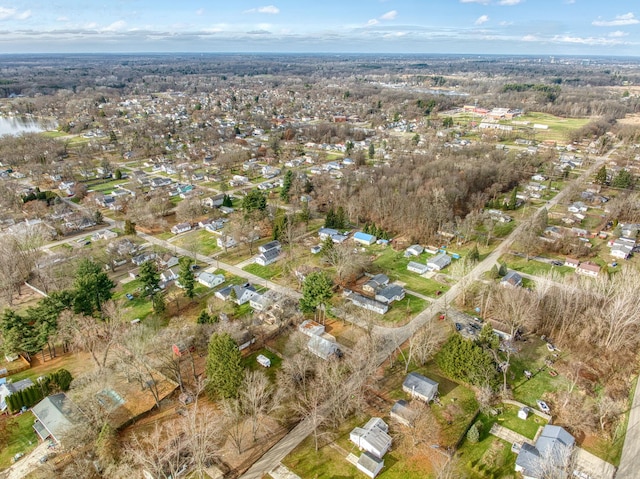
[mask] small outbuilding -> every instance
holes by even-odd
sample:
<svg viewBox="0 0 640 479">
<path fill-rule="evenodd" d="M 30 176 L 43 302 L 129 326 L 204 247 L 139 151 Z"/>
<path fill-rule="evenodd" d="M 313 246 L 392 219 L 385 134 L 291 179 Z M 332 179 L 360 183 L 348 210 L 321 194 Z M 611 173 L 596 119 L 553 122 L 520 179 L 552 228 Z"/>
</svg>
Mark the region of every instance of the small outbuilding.
<svg viewBox="0 0 640 479">
<path fill-rule="evenodd" d="M 525 420 L 528 418 L 530 412 L 530 408 L 526 407 L 521 407 L 523 408 L 520 408 L 517 414 L 518 418 Z"/>
<path fill-rule="evenodd" d="M 376 241 L 376 236 L 362 232 L 359 231 L 354 234 L 353 239 L 358 243 L 369 246 L 369 245 L 373 245 Z"/>
<path fill-rule="evenodd" d="M 373 417 L 362 428 L 358 427 L 354 428 L 350 434 L 350 440 L 359 448 L 378 458 L 382 458 L 390 448 L 392 443 L 392 439 L 388 432 L 388 425 L 380 418 Z"/>
<path fill-rule="evenodd" d="M 397 400 L 391 409 L 390 413 L 390 417 L 395 420 L 408 427 L 412 426 L 414 422 L 418 415 L 417 411 L 411 408 L 408 402 L 404 400 Z"/>
<path fill-rule="evenodd" d="M 357 469 L 365 474 L 372 479 L 376 477 L 383 468 L 384 466 L 384 460 L 373 455 L 367 452 L 361 453 L 361 455 L 356 464 Z"/>
</svg>

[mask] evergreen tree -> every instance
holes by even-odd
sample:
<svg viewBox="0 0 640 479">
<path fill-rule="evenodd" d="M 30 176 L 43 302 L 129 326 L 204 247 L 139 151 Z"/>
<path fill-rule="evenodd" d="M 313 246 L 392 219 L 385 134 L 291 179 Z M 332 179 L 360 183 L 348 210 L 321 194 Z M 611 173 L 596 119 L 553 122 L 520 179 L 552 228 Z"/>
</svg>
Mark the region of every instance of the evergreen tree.
<svg viewBox="0 0 640 479">
<path fill-rule="evenodd" d="M 75 274 L 75 278 L 73 287 L 74 303 L 74 312 L 90 315 L 95 312 L 100 311 L 103 303 L 112 297 L 112 290 L 115 286 L 108 276 L 98 264 L 86 259 L 82 259 L 79 264 Z"/>
<path fill-rule="evenodd" d="M 241 385 L 243 377 L 242 357 L 237 345 L 228 333 L 217 333 L 211 336 L 208 348 L 208 354 L 206 362 L 207 390 L 208 395 L 212 398 L 236 398 Z"/>
<path fill-rule="evenodd" d="M 339 206 L 337 209 L 335 219 L 336 229 L 342 229 L 346 228 L 347 224 L 347 221 L 346 214 L 343 207 Z"/>
<path fill-rule="evenodd" d="M 499 276 L 502 277 L 506 276 L 508 272 L 508 269 L 506 263 L 502 262 L 501 261 L 500 266 L 498 272 Z"/>
<path fill-rule="evenodd" d="M 471 250 L 468 255 L 468 256 L 469 261 L 475 262 L 479 261 L 480 257 L 479 251 L 477 245 L 477 243 Z"/>
<path fill-rule="evenodd" d="M 626 189 L 632 186 L 633 178 L 630 172 L 626 171 L 628 170 L 621 169 L 618 173 L 614 178 L 612 182 L 612 186 L 618 188 Z"/>
<path fill-rule="evenodd" d="M 202 310 L 197 319 L 197 323 L 200 324 L 208 324 L 213 323 L 215 322 L 214 317 L 211 316 L 206 310 Z"/>
<path fill-rule="evenodd" d="M 122 179 L 122 171 L 120 169 L 116 169 L 114 173 L 114 179 L 118 180 Z"/>
<path fill-rule="evenodd" d="M 232 207 L 233 205 L 232 199 L 229 194 L 224 194 L 223 197 L 222 202 L 222 206 L 228 207 Z"/>
<path fill-rule="evenodd" d="M 285 234 L 287 230 L 288 222 L 288 217 L 283 213 L 279 211 L 274 220 L 273 231 L 272 236 L 273 240 L 278 240 L 282 242 L 286 235 Z"/>
<path fill-rule="evenodd" d="M 300 221 L 305 223 L 307 226 L 311 218 L 309 206 L 307 201 L 303 201 L 305 202 L 302 202 L 302 209 L 299 215 L 299 217 Z"/>
<path fill-rule="evenodd" d="M 322 271 L 310 273 L 305 279 L 302 288 L 302 297 L 300 300 L 300 304 L 301 310 L 305 313 L 313 313 L 319 305 L 326 303 L 327 300 L 330 299 L 333 293 L 333 284 L 330 278 Z"/>
<path fill-rule="evenodd" d="M 475 385 L 488 384 L 493 387 L 497 386 L 499 382 L 497 369 L 492 355 L 475 342 L 464 338 L 458 334 L 453 334 L 445 343 L 436 357 L 436 362 L 443 372 L 448 376 L 454 379 L 463 381 Z"/>
<path fill-rule="evenodd" d="M 181 257 L 179 261 L 180 268 L 179 273 L 179 279 L 180 285 L 184 288 L 185 294 L 189 299 L 193 299 L 195 292 L 194 293 L 195 285 L 195 279 L 192 267 L 193 263 L 192 259 L 188 257 Z"/>
<path fill-rule="evenodd" d="M 254 211 L 263 211 L 266 209 L 267 203 L 266 195 L 261 191 L 257 189 L 253 189 L 245 196 L 242 202 L 242 207 L 246 214 L 248 214 Z"/>
<path fill-rule="evenodd" d="M 293 174 L 292 170 L 287 170 L 284 176 L 282 188 L 280 192 L 280 199 L 284 202 L 289 202 L 289 195 L 293 180 Z"/>
<path fill-rule="evenodd" d="M 324 227 L 327 228 L 336 228 L 336 217 L 334 209 L 332 205 L 327 212 L 325 220 L 325 224 Z"/>
<path fill-rule="evenodd" d="M 157 292 L 152 295 L 152 304 L 153 310 L 156 314 L 160 315 L 166 311 L 166 304 L 164 296 L 161 292 Z"/>
<path fill-rule="evenodd" d="M 323 243 L 321 251 L 321 254 L 325 257 L 331 254 L 333 251 L 335 247 L 333 240 L 330 236 L 327 236 Z"/>
<path fill-rule="evenodd" d="M 513 187 L 515 188 L 512 190 L 510 198 L 508 203 L 507 204 L 507 209 L 510 210 L 515 210 L 517 205 L 517 187 Z"/>
<path fill-rule="evenodd" d="M 140 266 L 139 275 L 139 279 L 142 285 L 144 293 L 148 295 L 152 294 L 159 286 L 160 278 L 155 262 L 151 261 L 146 261 Z"/>
<path fill-rule="evenodd" d="M 368 148 L 368 155 L 369 159 L 373 159 L 375 155 L 375 148 L 373 144 L 374 143 L 371 143 Z"/>
<path fill-rule="evenodd" d="M 475 444 L 479 442 L 480 438 L 480 434 L 478 428 L 475 423 L 473 424 L 468 431 L 466 436 L 468 441 L 473 444 Z"/>
<path fill-rule="evenodd" d="M 594 180 L 596 184 L 602 185 L 606 185 L 607 181 L 607 170 L 605 165 L 603 165 L 597 172 Z"/>
<path fill-rule="evenodd" d="M 489 273 L 490 278 L 496 280 L 494 279 L 498 279 L 500 276 L 498 267 L 494 264 L 490 270 Z"/>
<path fill-rule="evenodd" d="M 124 228 L 124 234 L 127 235 L 136 235 L 136 224 L 127 218 L 125 221 Z"/>
</svg>

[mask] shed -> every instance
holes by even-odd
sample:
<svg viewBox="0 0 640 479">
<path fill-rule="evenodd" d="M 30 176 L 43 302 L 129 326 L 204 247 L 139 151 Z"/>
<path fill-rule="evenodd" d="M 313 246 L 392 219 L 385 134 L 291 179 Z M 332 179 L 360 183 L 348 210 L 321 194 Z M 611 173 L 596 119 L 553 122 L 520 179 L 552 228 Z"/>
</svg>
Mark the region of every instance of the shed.
<svg viewBox="0 0 640 479">
<path fill-rule="evenodd" d="M 338 345 L 335 341 L 332 341 L 325 336 L 313 335 L 310 338 L 307 346 L 310 352 L 325 360 L 331 358 L 332 356 L 341 357 L 342 353 Z"/>
<path fill-rule="evenodd" d="M 396 420 L 402 424 L 406 426 L 411 426 L 415 420 L 418 415 L 417 411 L 411 409 L 407 401 L 403 400 L 397 400 L 391 409 L 390 413 L 390 417 Z"/>
<path fill-rule="evenodd" d="M 522 286 L 522 276 L 515 271 L 509 271 L 501 280 L 501 285 L 505 286 L 516 287 Z"/>
<path fill-rule="evenodd" d="M 527 419 L 530 412 L 530 408 L 526 407 L 521 407 L 523 408 L 520 408 L 517 414 L 518 418 L 525 420 Z"/>
<path fill-rule="evenodd" d="M 310 337 L 315 335 L 320 336 L 325 333 L 325 326 L 318 323 L 312 320 L 306 320 L 298 326 L 298 331 Z"/>
<path fill-rule="evenodd" d="M 418 244 L 414 244 L 409 247 L 405 250 L 404 256 L 406 257 L 411 256 L 418 256 L 425 250 L 422 246 Z"/>
<path fill-rule="evenodd" d="M 438 392 L 438 383 L 416 372 L 413 372 L 408 374 L 403 383 L 402 389 L 413 397 L 421 400 L 428 403 L 434 399 Z"/>
</svg>

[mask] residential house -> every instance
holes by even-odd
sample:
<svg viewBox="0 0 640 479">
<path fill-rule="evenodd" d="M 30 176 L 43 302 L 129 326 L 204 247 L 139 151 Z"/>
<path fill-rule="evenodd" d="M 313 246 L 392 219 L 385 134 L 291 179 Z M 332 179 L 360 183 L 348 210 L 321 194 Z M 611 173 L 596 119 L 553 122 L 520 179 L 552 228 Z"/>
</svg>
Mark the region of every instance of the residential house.
<svg viewBox="0 0 640 479">
<path fill-rule="evenodd" d="M 8 407 L 6 401 L 8 397 L 30 387 L 34 385 L 31 379 L 27 378 L 13 383 L 6 383 L 0 384 L 0 412 L 4 412 Z M 0 381 L 6 380 L 3 377 Z"/>
<path fill-rule="evenodd" d="M 248 283 L 242 285 L 231 285 L 224 288 L 220 290 L 215 292 L 215 296 L 224 301 L 228 299 L 232 299 L 236 304 L 241 305 L 249 302 L 251 298 L 257 294 L 255 287 Z M 236 298 L 232 298 L 232 291 Z"/>
<path fill-rule="evenodd" d="M 363 291 L 373 294 L 379 289 L 389 284 L 389 279 L 387 275 L 381 274 L 377 274 L 370 278 L 362 287 Z"/>
<path fill-rule="evenodd" d="M 375 243 L 377 239 L 376 236 L 362 232 L 359 231 L 354 234 L 353 239 L 358 243 L 369 246 Z"/>
<path fill-rule="evenodd" d="M 225 282 L 225 277 L 221 274 L 214 274 L 207 272 L 202 272 L 197 276 L 197 281 L 201 284 L 209 288 L 213 288 Z"/>
<path fill-rule="evenodd" d="M 534 445 L 526 443 L 522 445 L 517 457 L 515 467 L 515 471 L 521 473 L 524 479 L 541 479 L 544 477 L 540 466 L 543 464 L 547 467 L 555 462 L 558 462 L 558 468 L 564 466 L 563 462 L 569 455 L 575 444 L 575 439 L 566 430 L 559 426 L 551 425 L 546 425 Z"/>
<path fill-rule="evenodd" d="M 273 248 L 258 255 L 255 260 L 255 263 L 262 266 L 266 266 L 276 262 L 280 254 L 280 248 Z"/>
<path fill-rule="evenodd" d="M 298 326 L 298 331 L 310 337 L 315 335 L 320 336 L 325 333 L 325 326 L 318 323 L 312 320 L 306 320 Z"/>
<path fill-rule="evenodd" d="M 179 263 L 179 258 L 169 253 L 165 253 L 165 254 L 161 256 L 158 260 L 158 263 L 161 268 L 172 268 L 178 265 Z"/>
<path fill-rule="evenodd" d="M 310 352 L 321 358 L 326 360 L 332 357 L 342 357 L 342 352 L 333 337 L 327 334 L 322 335 L 312 335 L 309 340 L 307 346 Z"/>
<path fill-rule="evenodd" d="M 321 228 L 318 233 L 320 240 L 325 241 L 327 237 L 332 237 L 339 234 L 340 233 L 336 230 L 331 228 Z"/>
<path fill-rule="evenodd" d="M 517 287 L 522 286 L 522 276 L 515 271 L 508 271 L 506 275 L 502 278 L 500 282 L 502 286 L 511 287 Z"/>
<path fill-rule="evenodd" d="M 217 246 L 220 248 L 226 249 L 235 247 L 238 243 L 237 242 L 232 236 L 224 235 L 216 239 Z"/>
<path fill-rule="evenodd" d="M 406 400 L 397 400 L 394 404 L 390 412 L 390 417 L 396 420 L 402 424 L 409 427 L 413 425 L 414 422 L 418 415 L 418 412 L 410 407 Z"/>
<path fill-rule="evenodd" d="M 429 259 L 426 264 L 432 270 L 438 271 L 442 270 L 451 264 L 451 257 L 445 253 L 441 253 Z"/>
<path fill-rule="evenodd" d="M 258 250 L 260 253 L 264 253 L 268 251 L 273 249 L 277 249 L 280 250 L 281 248 L 281 244 L 279 241 L 275 240 L 264 244 L 264 245 L 259 246 Z"/>
<path fill-rule="evenodd" d="M 576 274 L 592 277 L 597 277 L 600 272 L 601 268 L 600 266 L 594 263 L 588 261 L 586 262 L 582 262 L 576 269 Z"/>
<path fill-rule="evenodd" d="M 380 302 L 373 299 L 368 298 L 359 294 L 350 292 L 347 297 L 355 306 L 375 312 L 379 314 L 384 314 L 388 311 L 389 307 L 388 305 Z"/>
<path fill-rule="evenodd" d="M 39 437 L 43 440 L 51 439 L 59 444 L 63 438 L 65 433 L 81 420 L 81 414 L 78 409 L 64 393 L 58 393 L 45 398 L 33 407 L 31 411 L 36 418 L 33 428 Z"/>
<path fill-rule="evenodd" d="M 373 455 L 365 451 L 361 455 L 358 460 L 356 464 L 357 469 L 365 474 L 372 479 L 376 477 L 384 467 L 384 460 Z"/>
<path fill-rule="evenodd" d="M 163 271 L 160 275 L 160 281 L 166 283 L 170 282 L 171 281 L 177 280 L 179 277 L 178 271 L 174 269 L 169 269 L 165 271 Z"/>
<path fill-rule="evenodd" d="M 346 235 L 341 234 L 337 234 L 333 236 L 332 235 L 332 239 L 333 243 L 337 244 L 341 244 L 342 243 L 348 239 L 348 236 Z"/>
<path fill-rule="evenodd" d="M 578 259 L 570 258 L 566 258 L 564 265 L 572 268 L 576 268 L 579 266 L 580 262 Z"/>
<path fill-rule="evenodd" d="M 621 259 L 628 259 L 632 253 L 636 245 L 635 239 L 623 237 L 617 239 L 609 241 L 608 244 L 611 249 L 610 255 L 614 257 Z"/>
<path fill-rule="evenodd" d="M 373 417 L 361 428 L 356 426 L 350 433 L 350 439 L 358 448 L 367 452 L 378 458 L 382 458 L 390 448 L 392 444 L 392 439 L 388 432 L 388 425 L 380 418 Z"/>
<path fill-rule="evenodd" d="M 407 266 L 407 270 L 422 275 L 430 271 L 430 268 L 425 264 L 415 262 L 411 261 L 412 262 L 409 262 Z"/>
<path fill-rule="evenodd" d="M 137 266 L 139 266 L 148 261 L 154 260 L 156 258 L 156 254 L 152 252 L 145 252 L 147 253 L 142 253 L 133 257 L 131 261 Z"/>
<path fill-rule="evenodd" d="M 222 206 L 224 198 L 224 194 L 220 194 L 212 197 L 208 197 L 206 198 L 202 201 L 203 205 L 209 208 L 218 208 Z"/>
<path fill-rule="evenodd" d="M 186 223 L 180 223 L 175 225 L 171 228 L 171 232 L 174 234 L 178 234 L 186 232 L 190 230 L 191 230 L 191 225 L 192 224 L 184 222 Z"/>
<path fill-rule="evenodd" d="M 417 244 L 414 244 L 405 250 L 404 255 L 405 257 L 414 256 L 418 256 L 423 253 L 424 249 L 421 245 Z"/>
<path fill-rule="evenodd" d="M 412 372 L 407 375 L 402 386 L 403 391 L 407 392 L 412 398 L 416 398 L 427 403 L 434 399 L 438 392 L 438 383 L 416 372 Z"/>
<path fill-rule="evenodd" d="M 378 290 L 375 295 L 375 300 L 385 304 L 390 304 L 395 301 L 399 301 L 405 298 L 405 292 L 404 288 L 396 284 L 390 284 Z"/>
<path fill-rule="evenodd" d="M 588 208 L 583 202 L 577 202 L 572 203 L 568 208 L 567 208 L 569 212 L 576 213 L 585 212 L 589 209 Z"/>
</svg>

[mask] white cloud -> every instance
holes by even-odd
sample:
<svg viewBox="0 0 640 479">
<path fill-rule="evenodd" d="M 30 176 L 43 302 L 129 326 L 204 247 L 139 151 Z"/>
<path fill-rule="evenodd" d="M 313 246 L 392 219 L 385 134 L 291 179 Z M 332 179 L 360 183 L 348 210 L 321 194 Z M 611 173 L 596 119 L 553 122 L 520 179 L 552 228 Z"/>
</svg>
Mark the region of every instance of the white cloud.
<svg viewBox="0 0 640 479">
<path fill-rule="evenodd" d="M 481 25 L 489 21 L 489 16 L 487 15 L 482 15 L 474 22 L 476 26 L 477 25 Z"/>
<path fill-rule="evenodd" d="M 613 26 L 618 26 L 631 25 L 640 23 L 640 20 L 635 17 L 634 13 L 630 12 L 622 15 L 617 15 L 614 20 L 607 21 L 599 19 L 592 22 L 592 25 L 597 26 L 602 26 L 606 27 Z"/>
<path fill-rule="evenodd" d="M 551 41 L 559 43 L 568 43 L 575 44 L 588 45 L 592 46 L 596 45 L 600 46 L 605 45 L 607 46 L 616 45 L 623 43 L 622 41 L 615 39 L 606 38 L 598 37 L 578 37 L 567 35 L 557 35 L 553 37 L 552 36 Z"/>
<path fill-rule="evenodd" d="M 276 14 L 280 13 L 280 9 L 277 7 L 273 5 L 267 5 L 269 6 L 264 6 L 247 10 L 246 10 L 242 13 L 253 13 L 272 14 Z"/>
<path fill-rule="evenodd" d="M 499 25 L 502 26 L 508 26 L 513 25 L 514 22 L 510 21 L 503 21 L 499 22 Z"/>
<path fill-rule="evenodd" d="M 379 18 L 382 20 L 393 20 L 397 17 L 398 13 L 396 10 L 392 10 L 384 14 Z"/>
<path fill-rule="evenodd" d="M 575 1 L 577 0 L 565 0 L 565 3 L 568 4 L 575 4 Z"/>
<path fill-rule="evenodd" d="M 367 26 L 373 26 L 379 24 L 379 21 L 376 19 L 371 19 L 367 21 Z"/>
<path fill-rule="evenodd" d="M 68 22 L 69 20 L 69 18 L 65 16 L 61 16 L 56 19 L 59 22 Z"/>
<path fill-rule="evenodd" d="M 205 12 L 204 8 L 201 8 L 195 11 L 196 15 L 201 16 L 205 13 Z"/>
<path fill-rule="evenodd" d="M 529 34 L 522 37 L 521 40 L 527 42 L 536 42 L 540 40 L 534 35 Z"/>
<path fill-rule="evenodd" d="M 14 19 L 19 20 L 25 20 L 31 17 L 31 10 L 27 10 L 20 12 L 15 8 L 0 7 L 0 20 Z"/>
<path fill-rule="evenodd" d="M 110 32 L 122 30 L 126 25 L 126 22 L 122 20 L 118 20 L 109 25 L 102 30 L 105 31 Z"/>
<path fill-rule="evenodd" d="M 508 6 L 519 5 L 517 4 L 523 3 L 524 0 L 500 0 L 498 4 L 504 6 Z"/>
<path fill-rule="evenodd" d="M 485 5 L 489 4 L 489 0 L 460 0 L 461 3 L 477 3 Z"/>
<path fill-rule="evenodd" d="M 619 38 L 624 37 L 630 35 L 626 32 L 621 31 L 617 30 L 619 31 L 615 31 L 608 34 L 609 37 L 614 38 Z"/>
</svg>

